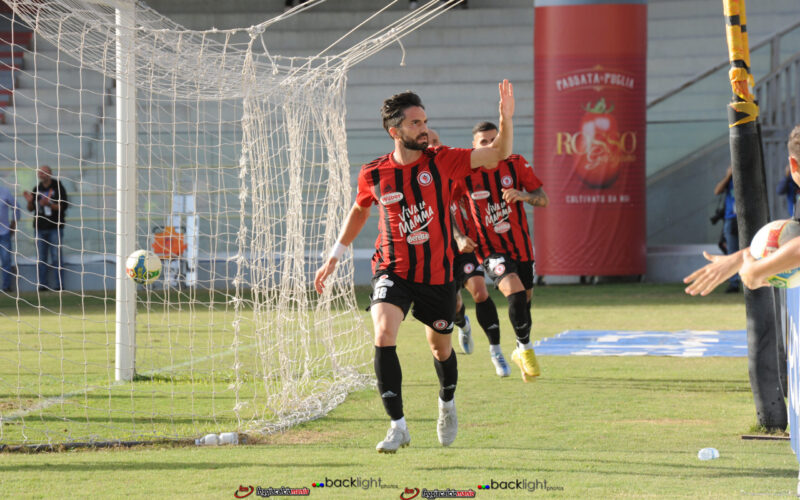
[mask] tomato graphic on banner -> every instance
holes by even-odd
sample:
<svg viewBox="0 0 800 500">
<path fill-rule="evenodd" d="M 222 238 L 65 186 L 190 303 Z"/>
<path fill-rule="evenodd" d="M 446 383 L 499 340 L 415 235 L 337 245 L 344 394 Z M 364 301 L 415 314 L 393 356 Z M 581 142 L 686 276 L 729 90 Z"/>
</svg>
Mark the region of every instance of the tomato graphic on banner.
<svg viewBox="0 0 800 500">
<path fill-rule="evenodd" d="M 584 107 L 585 113 L 581 119 L 577 141 L 574 166 L 577 173 L 585 183 L 592 187 L 603 188 L 612 185 L 619 175 L 621 154 L 619 146 L 620 141 L 617 120 L 612 114 L 613 106 L 607 107 L 605 99 L 601 98 L 595 105 L 588 104 Z"/>
</svg>

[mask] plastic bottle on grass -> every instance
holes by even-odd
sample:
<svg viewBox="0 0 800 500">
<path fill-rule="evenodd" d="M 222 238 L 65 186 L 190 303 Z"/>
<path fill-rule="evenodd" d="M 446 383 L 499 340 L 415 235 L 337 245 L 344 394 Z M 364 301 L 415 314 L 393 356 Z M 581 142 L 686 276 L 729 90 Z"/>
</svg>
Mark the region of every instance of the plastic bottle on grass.
<svg viewBox="0 0 800 500">
<path fill-rule="evenodd" d="M 720 455 L 718 450 L 714 448 L 702 448 L 698 453 L 698 459 L 703 460 L 710 460 L 719 458 Z"/>
<path fill-rule="evenodd" d="M 218 434 L 208 434 L 203 437 L 194 441 L 196 445 L 216 445 L 220 444 L 220 440 Z"/>
<path fill-rule="evenodd" d="M 219 444 L 227 444 L 238 445 L 239 441 L 238 433 L 234 432 L 219 433 Z"/>
</svg>

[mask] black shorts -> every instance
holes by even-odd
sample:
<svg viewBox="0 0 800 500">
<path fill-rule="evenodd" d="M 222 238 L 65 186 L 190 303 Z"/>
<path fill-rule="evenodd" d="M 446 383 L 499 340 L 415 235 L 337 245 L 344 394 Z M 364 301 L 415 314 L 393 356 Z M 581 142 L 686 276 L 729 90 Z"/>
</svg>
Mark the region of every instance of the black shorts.
<svg viewBox="0 0 800 500">
<path fill-rule="evenodd" d="M 453 266 L 454 278 L 456 285 L 456 290 L 462 289 L 470 278 L 475 276 L 484 277 L 484 273 L 483 266 L 477 262 L 477 258 L 473 252 L 459 254 L 455 257 Z"/>
<path fill-rule="evenodd" d="M 390 272 L 379 272 L 372 279 L 371 305 L 384 302 L 392 304 L 401 308 L 405 317 L 413 303 L 412 315 L 416 318 L 439 333 L 448 334 L 452 332 L 454 325 L 453 321 L 456 313 L 456 290 L 455 281 L 441 285 L 432 285 L 412 282 L 402 278 Z"/>
<path fill-rule="evenodd" d="M 505 254 L 494 253 L 490 255 L 483 261 L 483 265 L 489 277 L 493 280 L 496 289 L 502 278 L 512 273 L 517 274 L 526 290 L 532 289 L 534 284 L 533 273 L 533 261 L 526 261 L 522 262 L 512 259 Z"/>
</svg>

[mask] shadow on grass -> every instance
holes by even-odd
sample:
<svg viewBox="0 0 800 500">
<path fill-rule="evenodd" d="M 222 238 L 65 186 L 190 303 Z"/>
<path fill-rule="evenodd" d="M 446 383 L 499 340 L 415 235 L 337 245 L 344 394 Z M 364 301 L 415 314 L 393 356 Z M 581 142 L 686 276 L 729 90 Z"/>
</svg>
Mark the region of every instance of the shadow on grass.
<svg viewBox="0 0 800 500">
<path fill-rule="evenodd" d="M 541 458 L 547 465 L 542 466 L 527 458 L 524 466 L 514 467 L 504 463 L 496 466 L 486 465 L 455 465 L 451 466 L 413 467 L 419 471 L 461 471 L 466 470 L 479 472 L 497 470 L 507 475 L 509 471 L 518 470 L 521 475 L 547 472 L 610 475 L 624 475 L 654 477 L 675 477 L 684 473 L 689 469 L 695 474 L 708 479 L 723 478 L 746 478 L 761 479 L 771 477 L 783 479 L 792 478 L 796 475 L 796 468 L 760 468 L 749 470 L 743 467 L 735 467 L 721 466 L 719 461 L 709 462 L 700 462 L 695 458 L 690 459 L 698 463 L 674 462 L 648 462 L 644 461 L 597 459 L 591 460 L 568 458 L 558 458 L 551 455 Z M 525 451 L 551 451 L 567 453 L 574 450 L 547 450 L 526 448 Z M 648 472 L 648 468 L 663 470 L 663 472 Z M 483 449 L 487 452 L 498 452 L 497 448 L 489 450 Z M 566 462 L 563 467 L 555 465 L 559 462 Z M 470 446 L 472 452 L 480 450 Z M 679 455 L 687 455 L 686 451 L 681 451 Z M 502 448 L 510 451 L 512 448 Z"/>
<path fill-rule="evenodd" d="M 673 390 L 679 392 L 710 392 L 729 393 L 734 392 L 747 393 L 751 392 L 750 387 L 743 380 L 725 379 L 686 379 L 680 378 L 670 379 L 666 378 L 658 379 L 625 378 L 609 377 L 564 377 L 550 380 L 551 384 L 559 384 L 589 386 L 608 389 L 619 388 L 637 389 L 651 391 Z"/>
</svg>

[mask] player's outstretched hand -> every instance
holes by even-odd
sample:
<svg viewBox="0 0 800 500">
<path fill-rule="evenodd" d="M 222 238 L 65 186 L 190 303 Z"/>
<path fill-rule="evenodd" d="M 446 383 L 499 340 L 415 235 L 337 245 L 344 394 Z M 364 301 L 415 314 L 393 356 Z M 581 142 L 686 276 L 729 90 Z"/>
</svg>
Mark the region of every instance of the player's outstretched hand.
<svg viewBox="0 0 800 500">
<path fill-rule="evenodd" d="M 748 252 L 743 252 L 743 263 L 739 272 L 743 284 L 750 289 L 755 289 L 769 285 L 763 273 L 758 272 L 756 264 L 756 259 Z"/>
<path fill-rule="evenodd" d="M 331 257 L 317 270 L 314 281 L 315 288 L 318 294 L 322 294 L 324 290 L 325 285 L 324 283 L 328 276 L 333 273 L 334 270 L 338 261 L 336 258 Z"/>
<path fill-rule="evenodd" d="M 499 83 L 500 104 L 499 106 L 500 118 L 509 119 L 513 117 L 515 106 L 515 102 L 513 89 L 513 85 L 506 79 Z"/>
<path fill-rule="evenodd" d="M 728 255 L 713 255 L 703 251 L 704 256 L 710 263 L 692 273 L 683 279 L 683 282 L 689 285 L 685 289 L 686 293 L 694 296 L 699 294 L 705 296 L 712 292 L 717 286 L 723 283 L 738 272 L 743 263 L 743 255 L 747 249 Z"/>
</svg>

